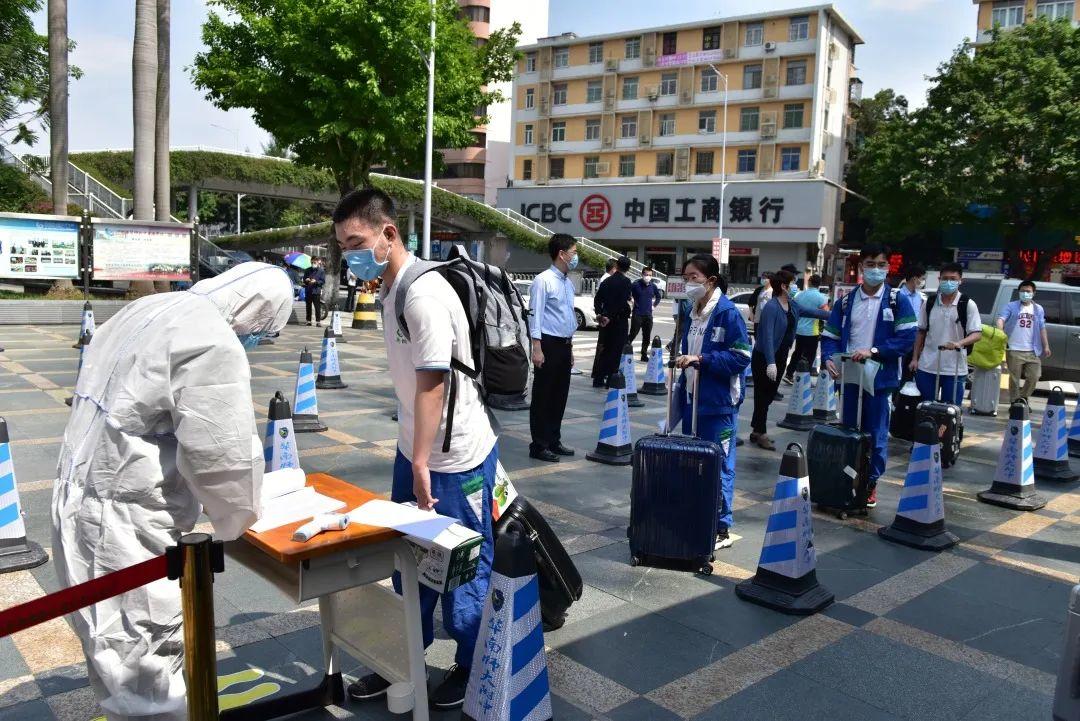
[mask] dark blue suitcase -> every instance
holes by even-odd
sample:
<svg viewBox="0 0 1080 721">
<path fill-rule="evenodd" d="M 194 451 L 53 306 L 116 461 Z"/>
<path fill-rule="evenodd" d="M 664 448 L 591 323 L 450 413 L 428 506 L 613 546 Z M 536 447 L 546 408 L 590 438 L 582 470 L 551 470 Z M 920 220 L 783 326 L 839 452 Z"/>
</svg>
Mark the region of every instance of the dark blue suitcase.
<svg viewBox="0 0 1080 721">
<path fill-rule="evenodd" d="M 720 474 L 723 456 L 719 444 L 689 436 L 654 434 L 638 440 L 634 447 L 630 523 L 627 531 L 633 565 L 687 566 L 706 575 L 713 573 L 711 563 L 716 540 Z M 668 404 L 669 412 L 668 431 L 674 426 L 671 420 L 671 391 L 669 387 Z M 669 386 L 674 385 L 674 377 L 671 371 Z"/>
<path fill-rule="evenodd" d="M 833 424 L 818 424 L 811 429 L 807 441 L 807 461 L 811 502 L 823 510 L 830 510 L 843 520 L 851 513 L 864 515 L 868 512 L 867 503 L 870 491 L 869 484 L 870 463 L 872 451 L 872 437 L 861 430 L 863 403 L 862 389 L 858 389 L 859 397 L 856 428 L 843 426 L 844 392 L 846 385 L 842 376 L 840 387 L 840 422 Z M 847 371 L 847 365 L 844 361 L 848 354 L 840 355 L 843 370 Z"/>
</svg>

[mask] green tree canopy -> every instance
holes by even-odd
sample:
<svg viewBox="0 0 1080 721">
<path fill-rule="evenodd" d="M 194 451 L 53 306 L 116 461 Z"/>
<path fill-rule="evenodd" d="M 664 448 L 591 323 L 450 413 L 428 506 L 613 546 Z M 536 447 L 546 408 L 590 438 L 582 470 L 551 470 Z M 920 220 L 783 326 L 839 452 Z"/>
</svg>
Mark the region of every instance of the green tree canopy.
<svg viewBox="0 0 1080 721">
<path fill-rule="evenodd" d="M 14 133 L 13 142 L 34 143 L 36 136 L 30 124 L 43 118 L 47 102 L 49 84 L 48 65 L 48 39 L 37 33 L 32 25 L 31 14 L 41 9 L 41 0 L 6 0 L 0 4 L 0 63 L 0 134 Z M 20 113 L 21 106 L 30 104 L 30 110 Z"/>
<path fill-rule="evenodd" d="M 992 41 L 975 51 L 961 45 L 933 78 L 927 105 L 907 115 L 897 114 L 883 122 L 861 150 L 855 167 L 861 183 L 872 202 L 867 211 L 873 223 L 874 238 L 894 240 L 960 223 L 986 223 L 1001 233 L 1015 269 L 1023 268 L 1018 256 L 1032 230 L 1056 231 L 1063 240 L 1080 226 L 1080 47 L 1080 31 L 1067 22 L 1038 19 L 1012 31 L 994 31 Z"/>
</svg>

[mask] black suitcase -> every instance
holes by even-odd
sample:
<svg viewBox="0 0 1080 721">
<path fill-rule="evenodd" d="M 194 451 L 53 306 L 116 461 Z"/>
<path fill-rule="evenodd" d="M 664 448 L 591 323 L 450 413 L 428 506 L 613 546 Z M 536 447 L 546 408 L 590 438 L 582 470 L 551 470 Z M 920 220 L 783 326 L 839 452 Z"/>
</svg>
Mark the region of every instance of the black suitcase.
<svg viewBox="0 0 1080 721">
<path fill-rule="evenodd" d="M 869 481 L 872 440 L 870 434 L 861 431 L 863 404 L 863 393 L 860 385 L 857 409 L 856 429 L 843 425 L 844 396 L 846 385 L 842 371 L 840 398 L 840 422 L 833 424 L 820 424 L 811 429 L 807 443 L 807 460 L 811 501 L 821 509 L 833 511 L 839 518 L 844 519 L 851 513 L 867 514 L 867 500 L 870 492 Z M 847 360 L 850 355 L 840 355 L 843 372 L 847 369 Z"/>
<path fill-rule="evenodd" d="M 942 346 L 938 350 L 938 372 L 935 378 L 934 400 L 921 402 L 918 407 L 916 423 L 928 421 L 937 427 L 941 445 L 941 465 L 944 470 L 956 464 L 959 455 L 964 432 L 964 425 L 961 405 L 941 399 L 940 389 L 941 367 L 941 356 L 947 349 Z M 964 349 L 956 349 L 961 355 L 960 361 L 966 366 L 966 354 Z M 962 403 L 962 389 L 959 398 Z"/>
<path fill-rule="evenodd" d="M 556 630 L 564 624 L 567 610 L 572 603 L 580 599 L 583 591 L 582 579 L 570 556 L 543 516 L 523 496 L 518 495 L 505 510 L 495 526 L 495 536 L 505 534 L 511 520 L 518 523 L 532 542 L 535 551 L 542 621 L 545 630 Z"/>
<path fill-rule="evenodd" d="M 893 395 L 893 409 L 890 421 L 890 435 L 896 438 L 910 442 L 914 442 L 914 431 L 916 423 L 918 405 L 922 402 L 920 396 L 904 395 L 899 388 Z"/>
<path fill-rule="evenodd" d="M 720 473 L 723 459 L 722 450 L 718 444 L 691 436 L 672 435 L 671 402 L 675 382 L 673 365 L 669 363 L 668 417 L 667 433 L 651 435 L 638 440 L 634 448 L 630 522 L 627 532 L 633 565 L 654 565 L 672 567 L 688 567 L 710 576 L 716 539 Z M 697 389 L 695 387 L 692 432 L 696 434 Z"/>
</svg>

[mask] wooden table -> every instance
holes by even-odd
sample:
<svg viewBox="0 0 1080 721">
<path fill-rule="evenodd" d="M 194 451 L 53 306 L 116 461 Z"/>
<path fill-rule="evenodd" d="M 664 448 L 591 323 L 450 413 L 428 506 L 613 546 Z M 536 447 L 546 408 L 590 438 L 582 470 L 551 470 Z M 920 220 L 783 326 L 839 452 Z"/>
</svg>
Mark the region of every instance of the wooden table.
<svg viewBox="0 0 1080 721">
<path fill-rule="evenodd" d="M 220 714 L 229 721 L 265 719 L 344 702 L 344 688 L 335 653 L 339 646 L 391 682 L 411 685 L 413 721 L 428 721 L 426 674 L 420 612 L 416 558 L 411 547 L 397 530 L 351 523 L 344 531 L 323 532 L 306 542 L 292 541 L 292 533 L 310 518 L 259 533 L 249 531 L 227 548 L 230 559 L 253 570 L 301 602 L 318 598 L 323 642 L 325 675 L 318 688 L 284 697 L 278 696 Z M 307 481 L 317 492 L 345 502 L 344 513 L 380 496 L 326 474 L 308 474 Z M 377 583 L 391 577 L 395 570 L 401 572 L 401 596 Z"/>
</svg>

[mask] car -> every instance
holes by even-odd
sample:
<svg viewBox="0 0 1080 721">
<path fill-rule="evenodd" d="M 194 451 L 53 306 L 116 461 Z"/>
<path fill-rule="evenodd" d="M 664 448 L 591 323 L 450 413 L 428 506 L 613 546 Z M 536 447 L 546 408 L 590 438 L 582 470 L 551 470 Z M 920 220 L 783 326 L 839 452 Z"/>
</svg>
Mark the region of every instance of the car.
<svg viewBox="0 0 1080 721">
<path fill-rule="evenodd" d="M 747 291 L 734 294 L 728 298 L 736 307 L 740 312 L 747 326 L 748 332 L 752 331 L 753 327 L 753 322 L 751 318 L 749 303 L 752 291 Z"/>
<path fill-rule="evenodd" d="M 574 295 L 574 311 L 578 330 L 583 330 L 590 328 L 598 327 L 596 316 L 593 306 L 593 296 Z M 529 293 L 532 282 L 531 280 L 517 280 L 512 282 L 522 297 L 527 309 L 529 305 Z"/>
</svg>

